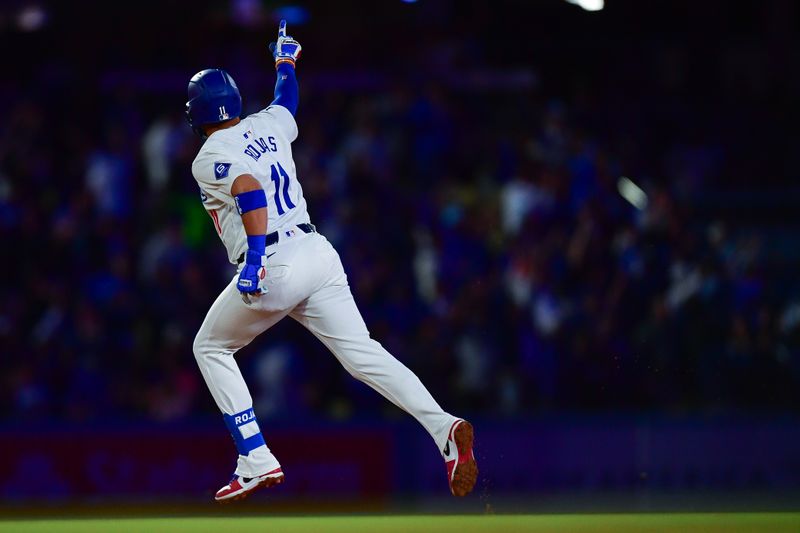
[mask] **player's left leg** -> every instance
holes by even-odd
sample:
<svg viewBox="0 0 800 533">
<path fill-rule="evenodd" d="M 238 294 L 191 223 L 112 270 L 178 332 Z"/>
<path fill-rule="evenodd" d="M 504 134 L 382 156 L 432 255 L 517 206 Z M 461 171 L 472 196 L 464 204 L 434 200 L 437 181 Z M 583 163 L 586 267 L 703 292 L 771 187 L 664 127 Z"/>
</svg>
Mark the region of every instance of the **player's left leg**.
<svg viewBox="0 0 800 533">
<path fill-rule="evenodd" d="M 225 422 L 235 442 L 239 455 L 234 476 L 230 483 L 217 493 L 217 500 L 234 499 L 245 495 L 255 488 L 279 483 L 284 479 L 279 463 L 266 444 L 256 419 L 251 395 L 234 357 L 237 351 L 251 342 L 256 336 L 276 323 L 285 316 L 286 312 L 267 312 L 254 306 L 245 306 L 236 287 L 234 279 L 221 293 L 210 309 L 195 339 L 193 348 L 198 365 L 209 389 L 224 417 Z"/>
</svg>

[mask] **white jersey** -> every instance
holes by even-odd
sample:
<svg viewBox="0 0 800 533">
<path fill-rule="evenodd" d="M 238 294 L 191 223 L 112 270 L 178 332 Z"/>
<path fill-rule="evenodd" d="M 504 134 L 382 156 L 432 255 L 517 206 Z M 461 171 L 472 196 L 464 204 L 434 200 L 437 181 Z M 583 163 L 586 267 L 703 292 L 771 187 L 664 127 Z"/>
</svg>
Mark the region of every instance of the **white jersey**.
<svg viewBox="0 0 800 533">
<path fill-rule="evenodd" d="M 215 228 L 227 250 L 229 259 L 234 265 L 247 248 L 246 234 L 231 191 L 233 181 L 240 175 L 250 174 L 258 180 L 266 193 L 268 206 L 268 233 L 290 226 L 310 222 L 301 186 L 297 179 L 295 165 L 292 157 L 291 144 L 297 137 L 298 131 L 293 115 L 283 106 L 273 105 L 243 119 L 236 125 L 213 133 L 206 141 L 192 164 L 192 172 L 200 187 L 203 204 L 213 220 Z"/>
</svg>

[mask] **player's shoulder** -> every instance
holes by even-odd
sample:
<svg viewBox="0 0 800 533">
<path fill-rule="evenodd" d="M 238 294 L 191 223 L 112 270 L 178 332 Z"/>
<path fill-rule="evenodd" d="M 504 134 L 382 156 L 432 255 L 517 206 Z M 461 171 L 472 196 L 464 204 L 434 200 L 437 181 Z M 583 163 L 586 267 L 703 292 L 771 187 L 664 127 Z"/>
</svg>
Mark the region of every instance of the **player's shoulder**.
<svg viewBox="0 0 800 533">
<path fill-rule="evenodd" d="M 271 105 L 258 112 L 248 116 L 246 119 L 262 123 L 268 123 L 271 125 L 277 125 L 279 130 L 282 131 L 291 142 L 297 137 L 297 124 L 293 115 L 288 109 L 280 105 Z"/>
<path fill-rule="evenodd" d="M 261 110 L 248 116 L 248 118 L 259 119 L 269 119 L 281 121 L 289 120 L 294 121 L 294 117 L 288 109 L 282 105 L 272 104 Z"/>
<path fill-rule="evenodd" d="M 192 172 L 196 179 L 201 180 L 207 177 L 207 174 L 211 174 L 212 170 L 213 161 L 221 155 L 215 147 L 209 146 L 209 142 L 206 141 L 201 148 L 195 158 L 192 164 Z"/>
<path fill-rule="evenodd" d="M 222 178 L 225 171 L 236 160 L 240 159 L 237 154 L 236 147 L 229 138 L 232 132 L 226 130 L 222 130 L 215 133 L 207 139 L 199 151 L 192 164 L 192 172 L 196 179 L 202 181 L 210 179 L 218 180 Z"/>
<path fill-rule="evenodd" d="M 198 165 L 202 164 L 210 158 L 212 158 L 224 151 L 224 147 L 219 143 L 216 135 L 214 135 L 205 141 L 199 150 L 193 162 L 192 167 L 194 169 Z"/>
</svg>

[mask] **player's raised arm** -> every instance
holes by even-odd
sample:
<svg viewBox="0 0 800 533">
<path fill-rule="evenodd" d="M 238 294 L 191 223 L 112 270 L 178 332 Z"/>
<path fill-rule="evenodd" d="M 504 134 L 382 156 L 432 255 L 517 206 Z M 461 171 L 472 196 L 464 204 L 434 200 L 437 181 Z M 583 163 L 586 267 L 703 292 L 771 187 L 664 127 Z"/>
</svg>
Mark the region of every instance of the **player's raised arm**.
<svg viewBox="0 0 800 533">
<path fill-rule="evenodd" d="M 275 98 L 271 105 L 282 105 L 294 115 L 297 109 L 299 97 L 298 83 L 295 74 L 295 64 L 301 53 L 302 48 L 299 42 L 286 34 L 286 20 L 281 20 L 279 28 L 277 41 L 269 45 L 275 59 L 277 78 L 274 94 Z"/>
<path fill-rule="evenodd" d="M 249 303 L 249 295 L 258 295 L 267 292 L 265 283 L 266 273 L 266 259 L 265 252 L 268 214 L 266 194 L 261 185 L 256 178 L 248 174 L 244 174 L 237 177 L 232 184 L 231 193 L 234 197 L 247 237 L 248 248 L 245 258 L 245 262 L 239 274 L 237 288 L 243 295 L 244 302 Z"/>
</svg>

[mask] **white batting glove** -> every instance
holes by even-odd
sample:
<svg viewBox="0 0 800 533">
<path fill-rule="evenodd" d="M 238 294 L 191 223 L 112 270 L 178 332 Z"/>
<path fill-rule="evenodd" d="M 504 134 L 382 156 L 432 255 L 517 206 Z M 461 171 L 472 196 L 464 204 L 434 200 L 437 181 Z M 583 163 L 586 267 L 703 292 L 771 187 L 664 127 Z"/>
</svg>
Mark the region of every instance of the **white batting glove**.
<svg viewBox="0 0 800 533">
<path fill-rule="evenodd" d="M 302 48 L 299 42 L 286 34 L 286 20 L 280 20 L 277 42 L 270 43 L 269 47 L 275 59 L 276 67 L 282 63 L 289 63 L 294 66 L 301 53 Z"/>
</svg>

